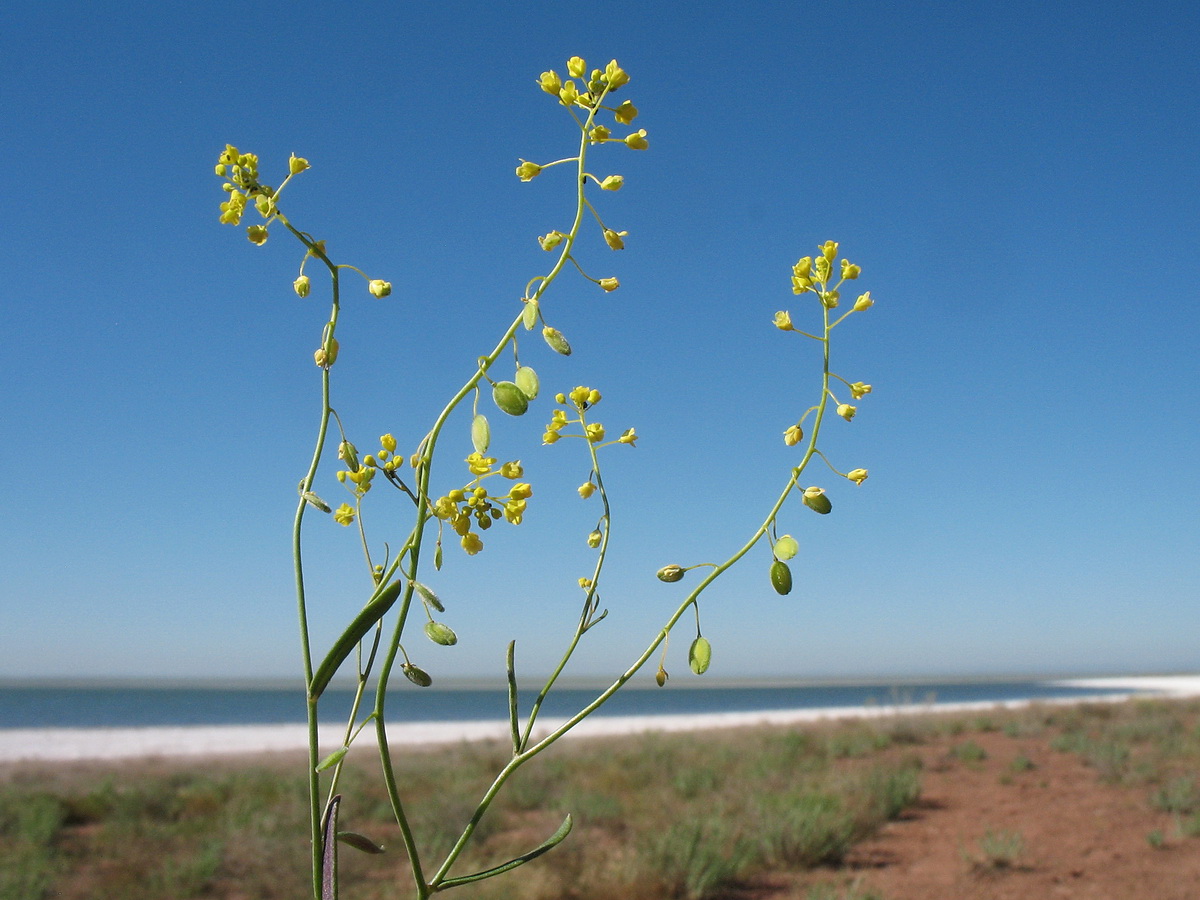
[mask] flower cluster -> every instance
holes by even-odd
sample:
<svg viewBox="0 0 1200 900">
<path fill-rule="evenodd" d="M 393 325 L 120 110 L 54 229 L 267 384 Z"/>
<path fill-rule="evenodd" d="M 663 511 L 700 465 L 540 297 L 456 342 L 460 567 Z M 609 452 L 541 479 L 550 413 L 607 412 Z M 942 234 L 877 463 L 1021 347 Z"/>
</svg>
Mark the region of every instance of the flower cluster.
<svg viewBox="0 0 1200 900">
<path fill-rule="evenodd" d="M 221 204 L 219 221 L 223 224 L 239 225 L 250 201 L 267 223 L 277 214 L 276 199 L 279 191 L 259 182 L 258 157 L 251 153 L 241 153 L 234 145 L 227 145 L 220 155 L 214 171 L 217 176 L 230 179 L 223 184 L 223 189 L 228 195 L 227 200 Z M 257 245 L 263 244 L 268 238 L 267 224 L 247 226 L 247 238 Z M 308 161 L 293 155 L 289 161 L 289 173 L 284 185 L 293 176 L 310 167 Z"/>
<path fill-rule="evenodd" d="M 516 481 L 525 473 L 519 461 L 506 462 L 496 467 L 497 459 L 474 452 L 464 460 L 474 478 L 460 489 L 453 489 L 429 505 L 433 515 L 450 526 L 460 538 L 461 546 L 471 556 L 483 550 L 483 543 L 477 532 L 489 529 L 494 521 L 502 518 L 514 525 L 521 524 L 528 500 L 533 492 L 530 484 Z M 491 494 L 481 481 L 494 475 L 498 475 L 515 483 L 504 494 Z"/>
</svg>

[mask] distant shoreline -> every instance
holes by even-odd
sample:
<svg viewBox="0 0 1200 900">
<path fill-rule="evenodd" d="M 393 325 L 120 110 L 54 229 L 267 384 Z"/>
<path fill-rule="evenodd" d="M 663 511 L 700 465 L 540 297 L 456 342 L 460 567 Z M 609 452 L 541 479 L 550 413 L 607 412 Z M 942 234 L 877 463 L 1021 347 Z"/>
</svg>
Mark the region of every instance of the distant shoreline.
<svg viewBox="0 0 1200 900">
<path fill-rule="evenodd" d="M 0 730 L 0 764 L 31 761 L 58 762 L 255 754 L 303 750 L 307 745 L 307 728 L 301 724 L 275 725 L 163 726 L 123 728 L 37 728 Z M 874 705 L 809 709 L 671 715 L 597 716 L 584 720 L 572 730 L 571 737 L 580 738 L 651 732 L 699 731 L 767 725 L 780 725 L 836 719 L 873 718 L 924 713 L 948 713 L 1001 708 L 1018 708 L 1037 703 L 1115 702 L 1146 695 L 1179 698 L 1200 696 L 1200 675 L 1059 679 L 1057 685 L 1129 692 L 1083 698 L 932 704 Z M 398 723 L 388 728 L 388 740 L 394 746 L 423 746 L 509 738 L 509 723 L 503 720 Z M 321 726 L 321 748 L 331 750 L 340 745 L 343 726 Z M 560 725 L 563 719 L 542 719 L 534 734 L 545 735 Z"/>
</svg>

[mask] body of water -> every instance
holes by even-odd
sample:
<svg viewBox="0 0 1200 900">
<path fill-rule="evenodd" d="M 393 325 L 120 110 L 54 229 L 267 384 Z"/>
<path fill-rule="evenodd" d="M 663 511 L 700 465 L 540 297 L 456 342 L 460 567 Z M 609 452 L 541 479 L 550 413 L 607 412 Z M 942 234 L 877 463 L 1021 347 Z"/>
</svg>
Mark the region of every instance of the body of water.
<svg viewBox="0 0 1200 900">
<path fill-rule="evenodd" d="M 63 727 L 138 727 L 196 725 L 262 725 L 305 722 L 305 697 L 299 690 L 201 687 L 96 687 L 0 686 L 0 729 Z M 1009 681 L 1001 682 L 780 686 L 716 686 L 709 688 L 626 689 L 613 696 L 595 716 L 685 715 L 930 703 L 939 704 L 1061 699 L 1084 699 L 1129 691 L 1071 687 L 1046 681 Z M 426 722 L 495 720 L 508 718 L 508 702 L 506 690 L 416 689 L 404 684 L 389 691 L 388 708 L 390 721 Z M 593 699 L 599 691 L 566 688 L 552 692 L 541 707 L 544 716 L 569 717 Z M 344 721 L 352 701 L 352 691 L 329 689 L 321 699 L 322 721 Z M 521 714 L 527 714 L 537 690 L 525 690 L 520 693 Z M 363 703 L 368 709 L 372 696 L 369 692 Z"/>
</svg>

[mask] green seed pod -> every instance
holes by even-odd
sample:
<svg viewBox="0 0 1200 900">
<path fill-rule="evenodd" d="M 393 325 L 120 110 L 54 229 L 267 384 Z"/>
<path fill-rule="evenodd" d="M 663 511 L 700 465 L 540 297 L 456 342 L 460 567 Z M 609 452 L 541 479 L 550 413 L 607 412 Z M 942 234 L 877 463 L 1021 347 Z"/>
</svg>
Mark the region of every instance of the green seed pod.
<svg viewBox="0 0 1200 900">
<path fill-rule="evenodd" d="M 429 621 L 424 628 L 426 635 L 435 643 L 445 646 L 454 646 L 457 642 L 457 637 L 453 630 L 445 624 L 433 621 Z"/>
<path fill-rule="evenodd" d="M 536 326 L 539 305 L 537 300 L 530 299 L 525 301 L 524 308 L 522 314 L 522 320 L 525 330 L 530 331 Z"/>
<path fill-rule="evenodd" d="M 348 753 L 348 747 L 343 746 L 327 756 L 319 762 L 315 769 L 316 772 L 323 772 L 337 765 Z"/>
<path fill-rule="evenodd" d="M 776 592 L 781 595 L 785 595 L 789 594 L 792 588 L 792 577 L 790 569 L 786 563 L 779 560 L 775 560 L 772 565 L 770 571 L 770 577 L 772 585 Z"/>
<path fill-rule="evenodd" d="M 473 446 L 476 452 L 481 455 L 485 455 L 490 444 L 490 426 L 486 417 L 482 414 L 476 414 L 473 420 L 471 428 L 471 437 Z"/>
<path fill-rule="evenodd" d="M 547 326 L 543 328 L 543 336 L 548 345 L 560 355 L 569 356 L 572 351 L 570 345 L 561 332 L 554 328 Z"/>
<path fill-rule="evenodd" d="M 424 584 L 414 581 L 412 583 L 414 590 L 418 593 L 425 603 L 431 606 L 439 612 L 445 612 L 444 606 L 434 591 Z"/>
<path fill-rule="evenodd" d="M 790 535 L 785 535 L 776 541 L 773 549 L 774 555 L 777 559 L 785 561 L 794 558 L 799 549 L 798 542 Z"/>
<path fill-rule="evenodd" d="M 823 489 L 816 487 L 809 487 L 803 491 L 802 499 L 804 504 L 815 511 L 821 514 L 828 514 L 831 510 L 831 503 Z"/>
<path fill-rule="evenodd" d="M 658 579 L 666 583 L 672 583 L 677 582 L 683 578 L 685 571 L 682 567 L 673 564 L 661 568 L 656 574 Z"/>
<path fill-rule="evenodd" d="M 339 445 L 338 454 L 338 458 L 343 460 L 346 464 L 348 470 L 352 472 L 357 472 L 360 468 L 357 451 L 354 445 L 348 441 L 343 440 Z"/>
<path fill-rule="evenodd" d="M 313 492 L 307 491 L 302 494 L 304 500 L 324 513 L 331 513 L 332 509 L 323 499 Z"/>
<path fill-rule="evenodd" d="M 429 687 L 432 683 L 432 678 L 425 671 L 410 663 L 404 663 L 401 667 L 406 678 L 411 682 L 420 687 Z"/>
<path fill-rule="evenodd" d="M 495 384 L 493 390 L 493 399 L 497 407 L 502 411 L 513 416 L 521 416 L 528 410 L 528 398 L 514 382 L 502 381 Z"/>
<path fill-rule="evenodd" d="M 655 676 L 656 683 L 660 687 L 664 687 L 669 677 L 664 667 L 660 664 Z"/>
<path fill-rule="evenodd" d="M 534 400 L 538 395 L 540 386 L 538 377 L 536 372 L 533 368 L 526 366 L 521 366 L 516 370 L 515 379 L 516 384 L 529 400 Z"/>
<path fill-rule="evenodd" d="M 689 650 L 689 665 L 692 671 L 698 675 L 704 674 L 708 669 L 711 661 L 711 646 L 709 641 L 700 635 L 692 643 Z"/>
</svg>

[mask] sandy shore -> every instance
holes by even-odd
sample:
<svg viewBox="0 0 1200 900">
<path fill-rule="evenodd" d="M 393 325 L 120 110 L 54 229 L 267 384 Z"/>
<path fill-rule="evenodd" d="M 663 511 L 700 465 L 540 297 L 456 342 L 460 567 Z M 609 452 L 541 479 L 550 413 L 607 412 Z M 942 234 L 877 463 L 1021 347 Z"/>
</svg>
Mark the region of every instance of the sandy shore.
<svg viewBox="0 0 1200 900">
<path fill-rule="evenodd" d="M 308 744 L 304 725 L 270 725 L 266 726 L 185 726 L 179 727 L 0 729 L 0 764 L 28 760 L 67 761 L 242 754 L 301 750 Z M 777 725 L 843 718 L 873 718 L 933 711 L 948 712 L 1021 707 L 1030 701 L 988 702 L 898 706 L 866 706 L 693 715 L 608 717 L 597 715 L 577 725 L 571 736 L 582 737 L 664 731 L 694 731 L 762 725 Z M 431 745 L 491 739 L 508 739 L 507 720 L 408 723 L 389 726 L 388 739 L 393 746 Z M 1116 690 L 1128 693 L 1086 698 L 1086 702 L 1121 700 L 1143 692 L 1172 697 L 1200 696 L 1200 675 L 1081 679 L 1055 682 L 1065 686 Z M 321 727 L 321 746 L 330 750 L 340 745 L 342 726 Z M 536 733 L 544 735 L 561 725 L 562 720 L 541 719 Z"/>
</svg>

